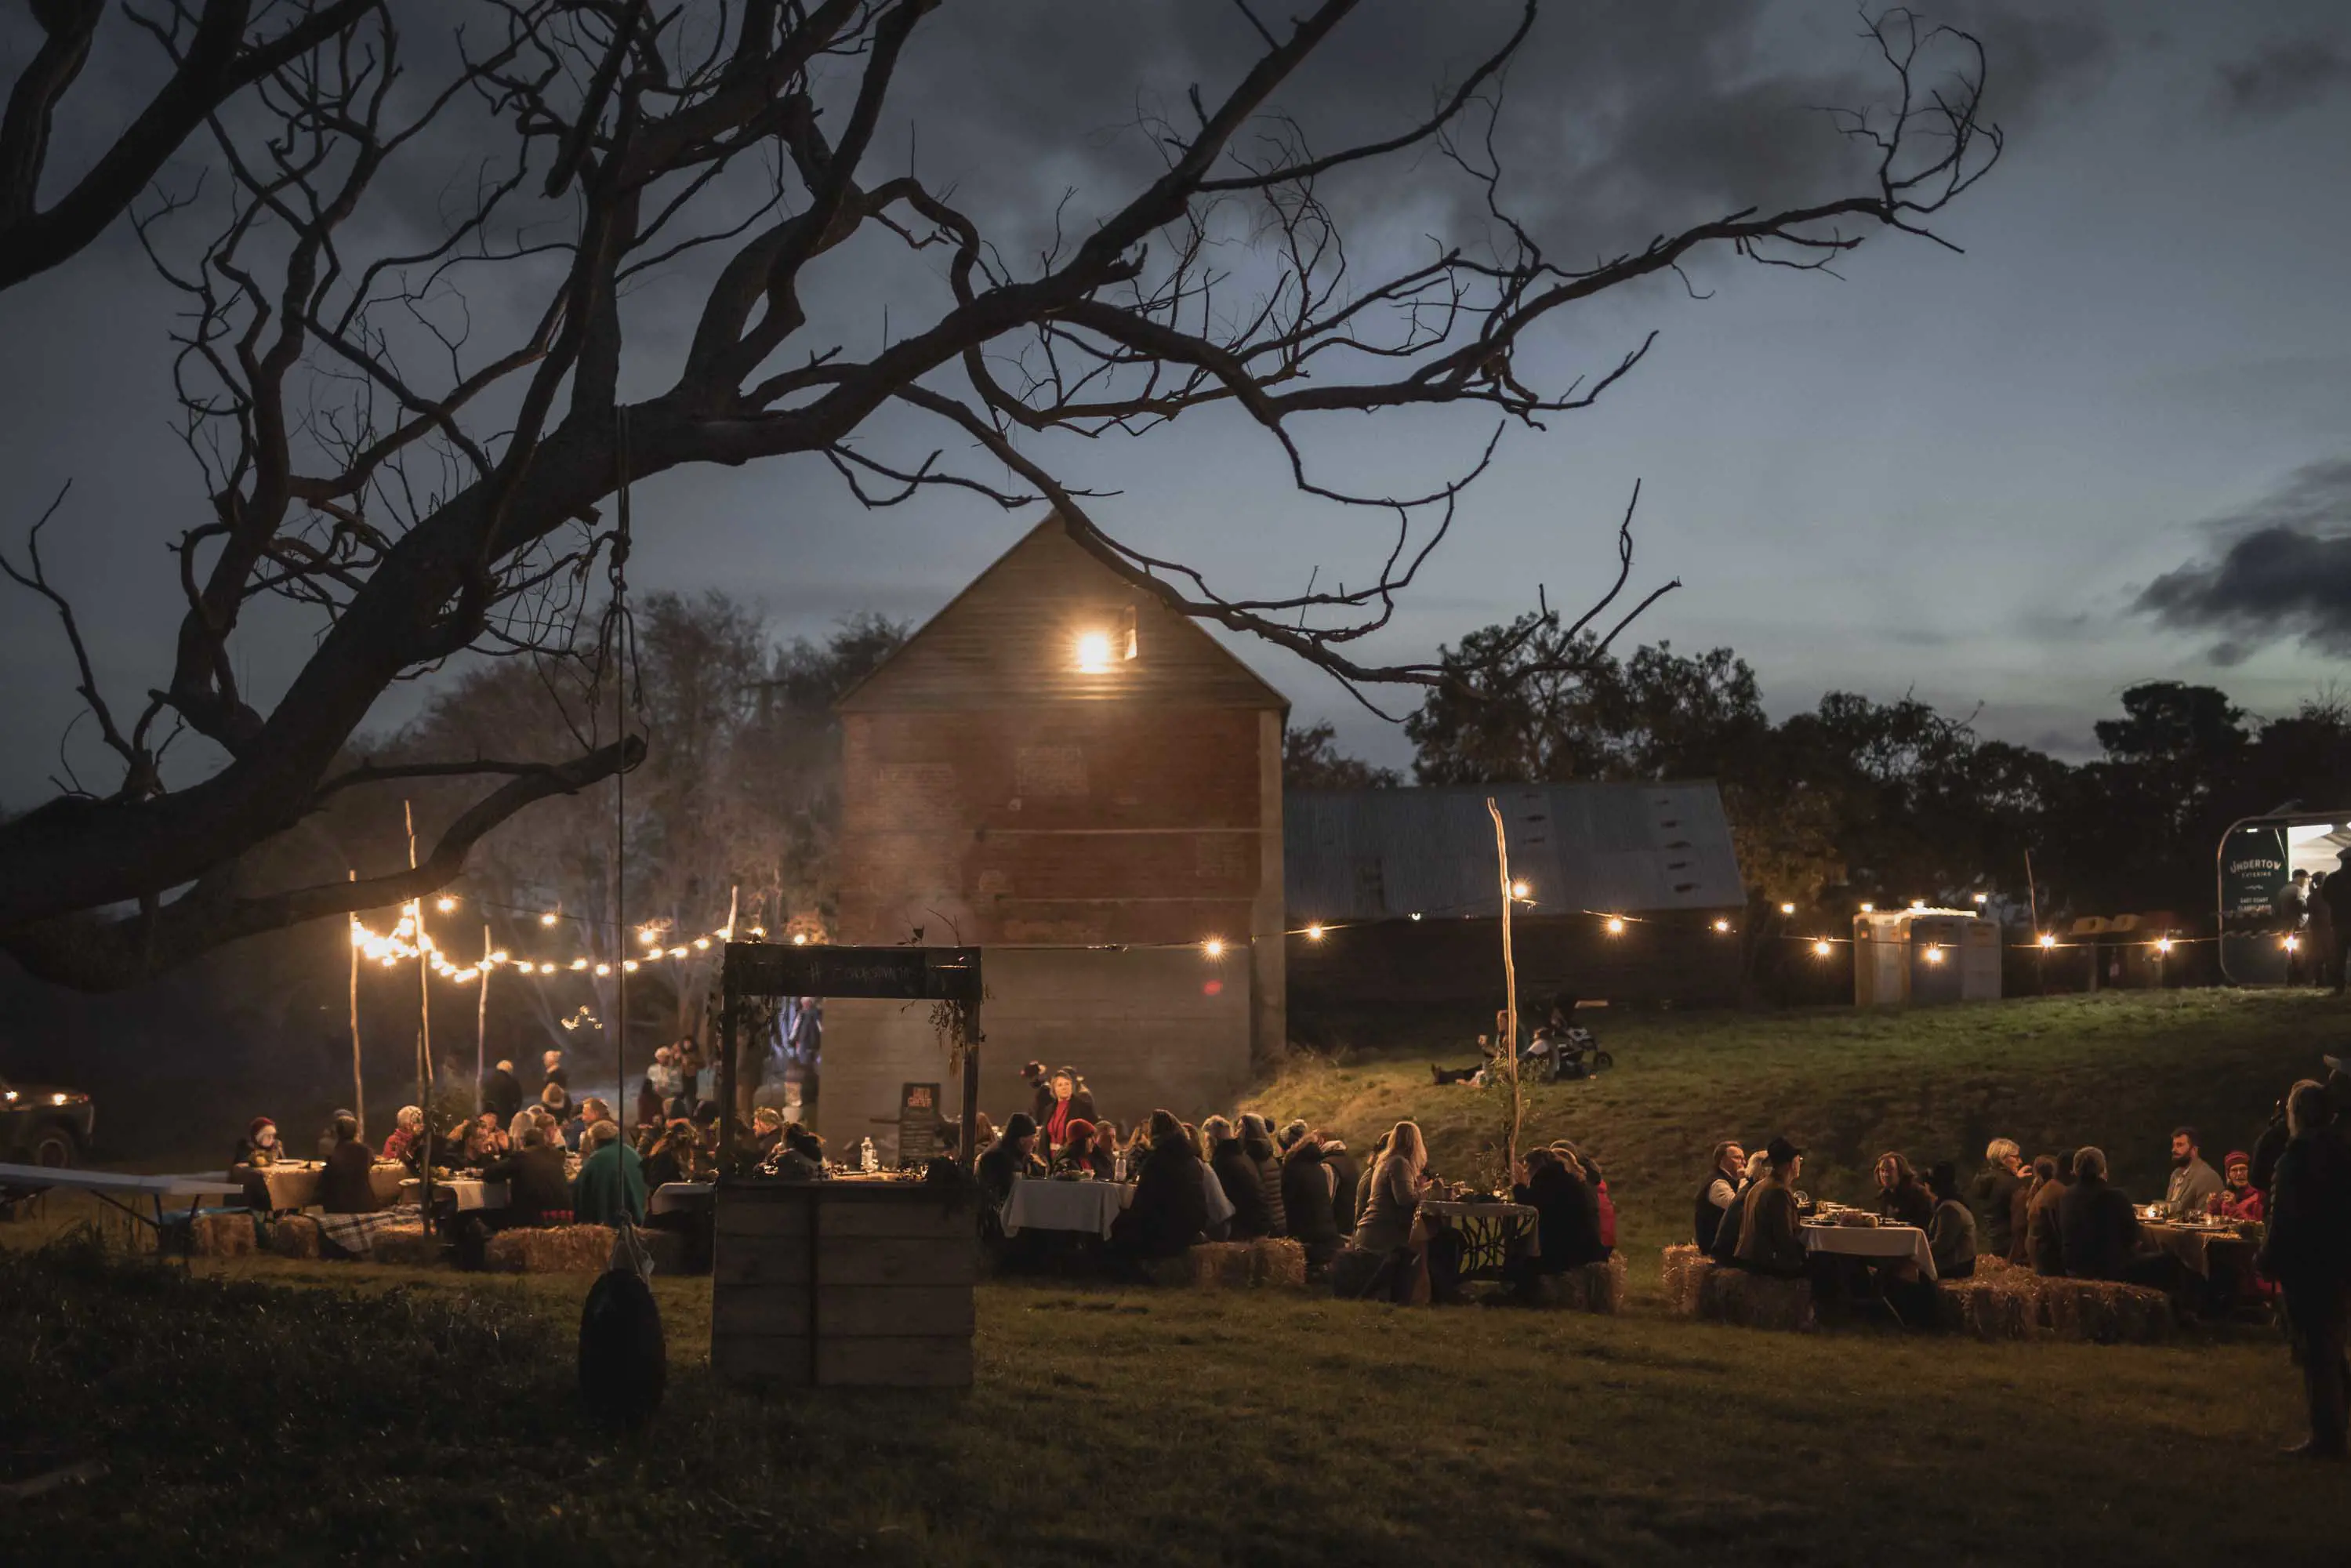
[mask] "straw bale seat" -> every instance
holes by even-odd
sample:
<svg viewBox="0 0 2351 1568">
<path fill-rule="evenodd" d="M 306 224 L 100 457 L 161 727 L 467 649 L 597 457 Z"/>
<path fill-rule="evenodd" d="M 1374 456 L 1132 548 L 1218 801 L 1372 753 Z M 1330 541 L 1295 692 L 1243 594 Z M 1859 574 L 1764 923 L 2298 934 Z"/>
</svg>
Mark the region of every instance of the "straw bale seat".
<svg viewBox="0 0 2351 1568">
<path fill-rule="evenodd" d="M 1607 1259 L 1556 1273 L 1535 1276 L 1535 1302 L 1546 1308 L 1615 1316 L 1622 1310 L 1626 1291 L 1627 1267 L 1621 1253 L 1614 1253 Z"/>
<path fill-rule="evenodd" d="M 1294 1239 L 1283 1238 L 1263 1238 L 1249 1243 L 1249 1283 L 1259 1286 L 1302 1288 L 1306 1281 L 1307 1260 L 1303 1244 Z"/>
<path fill-rule="evenodd" d="M 319 1226 L 317 1219 L 295 1213 L 277 1219 L 270 1226 L 270 1249 L 279 1257 L 300 1260 L 318 1260 L 321 1256 Z"/>
<path fill-rule="evenodd" d="M 1703 1257 L 1693 1245 L 1666 1248 L 1662 1273 L 1670 1310 L 1679 1315 L 1703 1318 L 1749 1327 L 1791 1332 L 1813 1332 L 1818 1325 L 1810 1283 L 1806 1279 L 1776 1277 L 1717 1264 Z"/>
<path fill-rule="evenodd" d="M 1984 1339 L 2053 1338 L 2106 1343 L 2159 1342 L 2168 1337 L 2176 1325 L 2170 1301 L 2160 1289 L 2125 1283 L 2041 1276 L 1997 1260 L 1980 1260 L 1973 1277 L 1942 1281 L 1938 1290 L 1938 1325 Z"/>
<path fill-rule="evenodd" d="M 257 1250 L 256 1228 L 252 1214 L 243 1209 L 200 1212 L 189 1217 L 187 1249 L 189 1256 L 219 1257 L 249 1256 Z"/>
<path fill-rule="evenodd" d="M 443 1261 L 445 1245 L 440 1236 L 425 1234 L 420 1219 L 397 1221 L 378 1227 L 371 1237 L 367 1260 L 382 1264 L 413 1267 L 434 1267 Z"/>
<path fill-rule="evenodd" d="M 521 1228 L 500 1230 L 490 1236 L 486 1251 L 486 1268 L 491 1271 L 526 1273 L 570 1272 L 601 1272 L 609 1266 L 615 1234 L 608 1226 L 575 1225 L 545 1228 Z"/>
<path fill-rule="evenodd" d="M 1250 1242 L 1213 1242 L 1193 1245 L 1182 1256 L 1153 1261 L 1146 1269 L 1155 1282 L 1165 1286 L 1215 1289 L 1246 1288 L 1251 1281 Z"/>
</svg>

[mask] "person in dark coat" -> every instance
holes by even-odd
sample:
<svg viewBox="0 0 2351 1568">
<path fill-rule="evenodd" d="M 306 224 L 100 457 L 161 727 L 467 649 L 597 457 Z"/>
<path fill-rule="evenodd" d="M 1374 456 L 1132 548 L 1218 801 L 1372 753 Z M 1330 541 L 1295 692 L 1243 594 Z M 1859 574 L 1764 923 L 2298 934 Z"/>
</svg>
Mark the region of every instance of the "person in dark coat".
<svg viewBox="0 0 2351 1568">
<path fill-rule="evenodd" d="M 1240 1118 L 1242 1153 L 1257 1167 L 1259 1189 L 1265 1200 L 1265 1236 L 1280 1238 L 1291 1234 L 1281 1182 L 1281 1167 L 1267 1121 L 1256 1114 L 1245 1114 Z"/>
<path fill-rule="evenodd" d="M 1150 1151 L 1144 1160 L 1133 1200 L 1115 1226 L 1113 1243 L 1130 1257 L 1144 1260 L 1179 1257 L 1205 1233 L 1209 1221 L 1199 1157 L 1172 1113 L 1161 1109 L 1152 1113 Z"/>
<path fill-rule="evenodd" d="M 571 1187 L 561 1145 L 551 1141 L 546 1130 L 535 1127 L 525 1133 L 521 1151 L 484 1169 L 484 1180 L 506 1182 L 509 1200 L 502 1217 L 505 1224 L 515 1227 L 535 1227 L 549 1223 L 549 1216 L 569 1214 L 572 1204 Z"/>
<path fill-rule="evenodd" d="M 2077 1279 L 2123 1281 L 2133 1277 L 2133 1261 L 2141 1239 L 2141 1226 L 2126 1196 L 2107 1182 L 2105 1155 L 2096 1147 L 2083 1147 L 2074 1154 L 2074 1180 L 2056 1204 L 2065 1274 Z"/>
<path fill-rule="evenodd" d="M 1201 1123 L 1201 1134 L 1208 1148 L 1208 1164 L 1234 1210 L 1228 1225 L 1228 1237 L 1234 1240 L 1247 1240 L 1268 1235 L 1268 1210 L 1262 1177 L 1256 1161 L 1249 1157 L 1227 1118 L 1213 1115 Z"/>
<path fill-rule="evenodd" d="M 1363 1168 L 1341 1138 L 1324 1136 L 1321 1140 L 1322 1163 L 1333 1177 L 1333 1216 L 1343 1237 L 1353 1233 L 1357 1220 Z"/>
<path fill-rule="evenodd" d="M 1882 1219 L 1898 1224 L 1914 1226 L 1923 1230 L 1931 1224 L 1935 1201 L 1907 1158 L 1896 1151 L 1880 1155 L 1875 1168 L 1879 1187 L 1878 1212 Z"/>
<path fill-rule="evenodd" d="M 1017 1180 L 1042 1178 L 1049 1174 L 1045 1162 L 1037 1155 L 1038 1125 L 1027 1113 L 1016 1113 L 1008 1118 L 1000 1138 L 977 1160 L 975 1174 L 986 1199 L 987 1214 L 1000 1224 L 1000 1212 Z"/>
<path fill-rule="evenodd" d="M 2315 1458 L 2342 1458 L 2346 1452 L 2346 1423 L 2351 1417 L 2351 1362 L 2346 1362 L 2346 1295 L 2351 1293 L 2351 1166 L 2339 1144 L 2325 1132 L 2329 1108 L 2325 1091 L 2314 1081 L 2298 1083 L 2286 1098 L 2290 1137 L 2279 1159 L 2259 1261 L 2260 1270 L 2282 1286 L 2290 1327 L 2301 1346 L 2310 1426 L 2310 1437 L 2289 1452 Z"/>
<path fill-rule="evenodd" d="M 1710 1253 L 1725 1217 L 1736 1211 L 1747 1156 L 1742 1146 L 1736 1140 L 1719 1143 L 1711 1150 L 1711 1163 L 1693 1202 L 1693 1239 L 1700 1253 Z"/>
<path fill-rule="evenodd" d="M 1072 1067 L 1057 1067 L 1045 1082 L 1040 1102 L 1044 1110 L 1037 1119 L 1044 1135 L 1047 1149 L 1059 1148 L 1067 1143 L 1069 1126 L 1076 1121 L 1093 1122 L 1097 1114 L 1093 1096 Z"/>
<path fill-rule="evenodd" d="M 1290 1234 L 1302 1244 L 1310 1266 L 1322 1267 L 1336 1253 L 1341 1235 L 1335 1207 L 1336 1184 L 1332 1173 L 1324 1159 L 1321 1141 L 1309 1130 L 1293 1138 L 1280 1168 L 1279 1182 Z"/>
<path fill-rule="evenodd" d="M 650 1191 L 666 1184 L 691 1181 L 695 1137 L 692 1124 L 683 1117 L 670 1121 L 646 1154 L 642 1175 Z"/>
<path fill-rule="evenodd" d="M 2034 1185 L 2026 1210 L 2023 1263 L 2042 1276 L 2061 1277 L 2065 1273 L 2059 1204 L 2068 1187 L 2062 1178 L 2060 1163 L 2056 1157 L 2043 1155 L 2033 1161 Z"/>
<path fill-rule="evenodd" d="M 2351 960 L 2351 848 L 2338 852 L 2338 870 L 2327 876 L 2318 894 L 2328 906 L 2334 950 L 2325 956 L 2331 961 L 2333 986 L 2337 996 L 2346 993 L 2346 960 Z"/>
<path fill-rule="evenodd" d="M 497 1114 L 500 1129 L 508 1128 L 525 1103 L 524 1090 L 514 1071 L 512 1061 L 500 1059 L 484 1078 L 481 1091 L 483 1109 Z"/>
<path fill-rule="evenodd" d="M 1538 1257 L 1531 1260 L 1533 1273 L 1554 1274 L 1605 1260 L 1610 1250 L 1601 1240 L 1596 1192 L 1573 1160 L 1552 1148 L 1531 1149 L 1523 1161 L 1524 1180 L 1513 1187 L 1513 1199 L 1538 1210 Z"/>
<path fill-rule="evenodd" d="M 2022 1162 L 2021 1148 L 2012 1139 L 1993 1139 L 1985 1151 L 1986 1166 L 1970 1183 L 1970 1195 L 1977 1221 L 1980 1253 L 1988 1257 L 2007 1258 L 2014 1249 L 2013 1219 L 2016 1211 L 2015 1196 L 2027 1183 L 2027 1172 Z"/>
<path fill-rule="evenodd" d="M 1707 1256 L 1715 1262 L 1729 1265 L 1736 1263 L 1744 1226 L 1748 1194 L 1765 1177 L 1769 1164 L 1769 1148 L 1750 1153 L 1735 1189 L 1733 1203 L 1721 1218 Z"/>
<path fill-rule="evenodd" d="M 349 1113 L 338 1113 L 331 1124 L 335 1143 L 324 1162 L 319 1188 L 319 1206 L 329 1214 L 361 1214 L 375 1212 L 380 1207 L 370 1176 L 375 1155 L 360 1137 L 357 1118 Z"/>
</svg>

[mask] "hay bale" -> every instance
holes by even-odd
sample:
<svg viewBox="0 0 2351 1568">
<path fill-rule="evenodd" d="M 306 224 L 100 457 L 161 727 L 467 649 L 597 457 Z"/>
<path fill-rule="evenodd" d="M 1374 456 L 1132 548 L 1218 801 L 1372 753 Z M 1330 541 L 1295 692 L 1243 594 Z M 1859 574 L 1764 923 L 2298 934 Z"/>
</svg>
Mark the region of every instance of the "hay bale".
<svg viewBox="0 0 2351 1568">
<path fill-rule="evenodd" d="M 241 1210 L 199 1213 L 190 1217 L 188 1249 L 190 1256 L 225 1257 L 249 1256 L 257 1250 L 256 1227 L 250 1213 Z"/>
<path fill-rule="evenodd" d="M 490 1238 L 486 1249 L 486 1267 L 493 1271 L 540 1273 L 556 1272 L 601 1272 L 609 1266 L 615 1234 L 607 1226 L 574 1226 L 543 1228 L 516 1228 L 498 1231 Z"/>
<path fill-rule="evenodd" d="M 444 1245 L 440 1237 L 425 1234 L 420 1222 L 395 1222 L 381 1226 L 371 1232 L 367 1260 L 383 1264 L 424 1268 L 434 1267 L 444 1261 Z"/>
<path fill-rule="evenodd" d="M 1302 1243 L 1291 1239 L 1266 1238 L 1249 1243 L 1249 1282 L 1258 1286 L 1303 1288 L 1306 1278 L 1306 1253 Z"/>
<path fill-rule="evenodd" d="M 1626 1266 L 1621 1254 L 1612 1254 L 1611 1258 L 1561 1272 L 1536 1276 L 1536 1304 L 1553 1309 L 1614 1315 L 1620 1312 L 1625 1296 Z"/>
<path fill-rule="evenodd" d="M 1946 1332 L 1963 1333 L 1986 1341 L 2035 1338 L 2040 1332 L 2038 1283 L 2031 1272 L 2007 1270 L 1966 1279 L 1939 1281 L 1937 1291 L 1937 1326 Z"/>
<path fill-rule="evenodd" d="M 1680 1316 L 1697 1316 L 1698 1309 L 1699 1281 L 1703 1271 L 1715 1266 L 1692 1244 L 1679 1244 L 1662 1249 L 1661 1279 L 1669 1311 Z"/>
<path fill-rule="evenodd" d="M 271 1228 L 270 1248 L 277 1256 L 300 1260 L 315 1260 L 320 1258 L 320 1228 L 316 1219 L 301 1215 L 290 1215 L 276 1221 Z"/>
<path fill-rule="evenodd" d="M 1812 1332 L 1818 1327 L 1810 1283 L 1803 1278 L 1783 1278 L 1708 1264 L 1700 1276 L 1697 1315 L 1740 1326 L 1784 1332 Z"/>
</svg>

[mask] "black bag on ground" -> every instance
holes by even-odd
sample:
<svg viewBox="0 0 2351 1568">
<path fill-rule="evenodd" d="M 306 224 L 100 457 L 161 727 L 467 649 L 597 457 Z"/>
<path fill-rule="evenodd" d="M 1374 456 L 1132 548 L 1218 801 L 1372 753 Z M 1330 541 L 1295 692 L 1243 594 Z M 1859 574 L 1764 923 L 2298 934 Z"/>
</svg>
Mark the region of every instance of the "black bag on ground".
<svg viewBox="0 0 2351 1568">
<path fill-rule="evenodd" d="M 583 1405 L 592 1419 L 634 1430 L 645 1425 L 661 1406 L 666 1379 L 665 1347 L 658 1305 L 639 1267 L 622 1265 L 624 1249 L 643 1257 L 626 1227 L 615 1249 L 615 1266 L 599 1277 L 583 1307 L 579 1340 L 579 1371 Z"/>
</svg>

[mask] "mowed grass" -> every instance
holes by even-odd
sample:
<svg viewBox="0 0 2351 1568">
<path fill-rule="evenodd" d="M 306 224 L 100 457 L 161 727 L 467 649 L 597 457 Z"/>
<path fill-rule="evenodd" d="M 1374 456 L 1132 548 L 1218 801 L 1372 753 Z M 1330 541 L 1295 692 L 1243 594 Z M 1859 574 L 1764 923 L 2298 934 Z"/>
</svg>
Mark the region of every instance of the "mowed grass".
<svg viewBox="0 0 2351 1568">
<path fill-rule="evenodd" d="M 1860 1202 L 1873 1190 L 1868 1174 L 1880 1151 L 1901 1149 L 1923 1170 L 1942 1158 L 1972 1172 L 1991 1137 L 2012 1136 L 2031 1154 L 2100 1145 L 2125 1188 L 2142 1199 L 2161 1196 L 2173 1126 L 2197 1124 L 2214 1166 L 2230 1148 L 2250 1148 L 2274 1102 L 2296 1078 L 2323 1075 L 2320 1056 L 2351 1047 L 2351 1008 L 2319 992 L 2204 990 L 2051 998 L 1906 1011 L 1829 1009 L 1778 1014 L 1595 1014 L 1593 1026 L 1618 1065 L 1591 1081 L 1529 1087 L 1529 1133 L 1541 1139 L 1572 1136 L 1604 1163 L 1627 1247 L 1649 1260 L 1667 1242 L 1687 1239 L 1690 1207 L 1711 1145 L 1726 1136 L 1759 1142 L 1784 1132 L 1808 1151 L 1802 1186 L 1816 1195 Z M 1470 1065 L 1475 1051 L 1432 1046 L 1376 1014 L 1364 1015 L 1336 1061 L 1298 1061 L 1250 1094 L 1247 1108 L 1341 1130 L 1358 1152 L 1399 1118 L 1421 1124 L 1440 1171 L 1468 1180 L 1491 1161 L 1502 1113 L 1501 1096 L 1464 1086 L 1432 1087 L 1428 1064 Z"/>
<path fill-rule="evenodd" d="M 977 1386 L 959 1396 L 830 1391 L 768 1397 L 716 1385 L 707 1372 L 708 1281 L 658 1281 L 672 1363 L 669 1399 L 652 1430 L 630 1439 L 596 1432 L 578 1416 L 573 1337 L 585 1276 L 495 1281 L 436 1271 L 249 1260 L 161 1267 L 30 1245 L 71 1230 L 85 1210 L 61 1198 L 44 1219 L 0 1228 L 0 1481 L 95 1458 L 103 1476 L 0 1510 L 0 1562 L 544 1561 L 979 1563 L 1739 1563 L 2346 1562 L 2351 1486 L 2273 1454 L 2300 1435 L 2299 1381 L 2274 1337 L 2243 1331 L 2154 1347 L 1997 1344 L 1864 1330 L 1800 1338 L 1672 1321 L 1641 1301 L 1619 1320 L 1499 1309 L 1414 1312 L 1299 1294 L 1217 1294 L 986 1283 L 978 1291 Z M 1654 1281 L 1657 1247 L 1677 1229 L 1706 1142 L 1784 1124 L 1835 1163 L 1812 1185 L 1834 1192 L 1883 1142 L 1927 1155 L 2002 1132 L 2044 1146 L 2159 1138 L 2181 1114 L 2258 1116 L 2283 1082 L 2309 1070 L 2345 1015 L 2315 998 L 2079 998 L 1894 1017 L 1619 1020 L 1606 1034 L 1623 1066 L 1599 1082 L 1536 1091 L 1536 1130 L 1581 1137 L 1607 1159 L 1635 1281 Z M 1442 1162 L 1467 1168 L 1491 1103 L 1469 1090 L 1428 1088 L 1424 1057 L 1368 1056 L 1341 1067 L 1294 1066 L 1257 1099 L 1363 1135 L 1405 1113 L 1430 1127 Z"/>
</svg>

